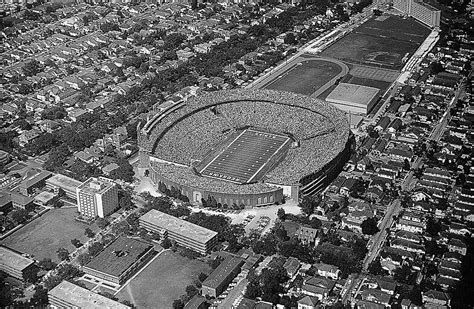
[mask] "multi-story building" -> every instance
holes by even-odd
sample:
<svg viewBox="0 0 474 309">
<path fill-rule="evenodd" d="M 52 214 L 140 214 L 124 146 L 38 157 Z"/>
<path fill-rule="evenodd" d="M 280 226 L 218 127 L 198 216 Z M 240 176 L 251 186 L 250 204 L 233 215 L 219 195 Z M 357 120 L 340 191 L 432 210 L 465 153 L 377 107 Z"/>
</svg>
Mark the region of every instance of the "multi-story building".
<svg viewBox="0 0 474 309">
<path fill-rule="evenodd" d="M 91 276 L 119 285 L 123 283 L 132 276 L 152 258 L 154 254 L 154 247 L 150 244 L 140 240 L 128 238 L 123 236 L 118 238 L 110 244 L 88 263 L 83 268 L 85 273 Z"/>
<path fill-rule="evenodd" d="M 76 200 L 77 198 L 77 189 L 82 183 L 79 181 L 64 175 L 60 174 L 56 174 L 46 180 L 46 187 L 48 190 L 52 190 L 56 193 L 58 193 L 60 189 L 64 190 L 67 197 Z"/>
<path fill-rule="evenodd" d="M 37 268 L 34 264 L 34 260 L 25 257 L 20 254 L 5 247 L 0 246 L 0 270 L 4 272 L 13 277 L 23 281 L 32 276 L 36 276 Z"/>
<path fill-rule="evenodd" d="M 118 207 L 118 188 L 112 180 L 102 177 L 96 178 L 92 177 L 82 184 L 76 189 L 78 210 L 82 216 L 90 218 L 100 217 L 102 218 L 114 212 Z"/>
<path fill-rule="evenodd" d="M 63 281 L 50 291 L 48 293 L 49 303 L 52 309 L 67 308 L 82 308 L 101 309 L 105 308 L 126 309 L 131 308 L 116 301 L 88 290 L 84 288 L 67 281 Z"/>
<path fill-rule="evenodd" d="M 205 228 L 167 214 L 153 209 L 139 218 L 140 227 L 144 228 L 147 230 L 159 233 L 163 237 L 167 237 L 171 240 L 175 240 L 178 245 L 186 247 L 196 251 L 202 254 L 206 254 L 217 244 L 217 232 Z"/>
<path fill-rule="evenodd" d="M 393 0 L 393 7 L 398 10 L 408 15 L 413 17 L 423 23 L 433 28 L 440 26 L 441 16 L 441 11 L 433 6 L 421 0 Z"/>
</svg>

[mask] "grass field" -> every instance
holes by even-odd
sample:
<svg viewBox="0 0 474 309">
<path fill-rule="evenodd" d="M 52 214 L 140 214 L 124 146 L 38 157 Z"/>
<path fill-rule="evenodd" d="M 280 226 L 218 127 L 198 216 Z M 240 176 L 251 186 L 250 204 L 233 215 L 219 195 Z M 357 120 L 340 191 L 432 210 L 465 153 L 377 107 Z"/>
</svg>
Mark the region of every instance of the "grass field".
<svg viewBox="0 0 474 309">
<path fill-rule="evenodd" d="M 191 260 L 171 251 L 165 251 L 150 264 L 136 277 L 115 296 L 122 300 L 127 299 L 133 303 L 139 308 L 172 308 L 172 302 L 185 293 L 185 288 L 193 282 L 201 272 L 210 273 L 210 268 L 206 263 L 196 260 Z"/>
<path fill-rule="evenodd" d="M 343 68 L 339 64 L 324 60 L 305 60 L 292 67 L 284 73 L 263 87 L 265 89 L 284 91 L 288 91 L 308 95 L 312 94 L 335 77 L 342 72 Z"/>
<path fill-rule="evenodd" d="M 54 261 L 58 261 L 56 250 L 62 246 L 72 252 L 75 248 L 71 243 L 72 239 L 76 238 L 84 243 L 88 238 L 84 235 L 84 231 L 89 225 L 73 220 L 78 210 L 75 208 L 64 208 L 62 209 L 52 209 L 41 216 L 7 237 L 1 241 L 2 244 L 15 250 L 29 254 L 37 260 L 45 258 L 50 258 Z M 98 229 L 94 224 L 89 227 L 94 231 Z"/>
<path fill-rule="evenodd" d="M 328 57 L 333 57 L 348 62 L 374 66 L 382 66 L 386 68 L 397 69 L 401 69 L 403 62 L 403 58 L 407 55 L 413 54 L 429 33 L 429 29 L 412 18 L 404 19 L 398 16 L 391 16 L 387 18 L 375 18 L 370 20 L 323 51 L 322 55 Z"/>
</svg>

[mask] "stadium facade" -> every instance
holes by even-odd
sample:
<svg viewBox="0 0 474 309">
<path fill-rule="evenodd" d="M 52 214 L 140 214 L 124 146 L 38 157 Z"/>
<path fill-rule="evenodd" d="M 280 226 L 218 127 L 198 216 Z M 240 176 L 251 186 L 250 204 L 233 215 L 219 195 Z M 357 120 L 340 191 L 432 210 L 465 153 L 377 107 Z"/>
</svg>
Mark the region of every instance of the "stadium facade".
<svg viewBox="0 0 474 309">
<path fill-rule="evenodd" d="M 168 107 L 155 114 L 139 131 L 140 168 L 147 173 L 156 185 L 164 185 L 171 190 L 177 190 L 192 202 L 200 204 L 211 198 L 222 206 L 242 205 L 249 207 L 277 204 L 288 198 L 297 200 L 301 194 L 314 194 L 322 191 L 337 175 L 347 161 L 353 144 L 346 116 L 340 111 L 324 101 L 293 93 L 251 89 L 236 89 L 209 93 Z"/>
</svg>

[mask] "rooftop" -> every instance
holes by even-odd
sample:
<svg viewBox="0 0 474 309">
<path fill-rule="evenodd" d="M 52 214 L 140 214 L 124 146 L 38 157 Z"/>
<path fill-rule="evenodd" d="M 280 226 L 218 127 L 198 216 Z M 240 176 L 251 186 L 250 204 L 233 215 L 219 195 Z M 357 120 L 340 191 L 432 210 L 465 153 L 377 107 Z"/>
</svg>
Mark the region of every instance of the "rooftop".
<svg viewBox="0 0 474 309">
<path fill-rule="evenodd" d="M 104 249 L 94 258 L 88 263 L 85 267 L 109 274 L 115 276 L 119 276 L 124 272 L 146 252 L 153 247 L 152 245 L 139 240 L 128 238 L 121 236 Z"/>
<path fill-rule="evenodd" d="M 206 243 L 216 236 L 218 233 L 214 231 L 208 229 L 186 221 L 156 210 L 152 209 L 147 213 L 140 217 L 140 220 L 151 224 L 156 225 L 170 232 L 186 236 L 202 243 Z"/>
<path fill-rule="evenodd" d="M 352 104 L 363 105 L 367 106 L 379 92 L 379 89 L 360 85 L 344 83 L 341 83 L 327 96 L 326 101 L 334 103 Z"/>
<path fill-rule="evenodd" d="M 238 267 L 243 264 L 243 259 L 236 257 L 229 257 L 221 263 L 209 276 L 203 283 L 203 286 L 214 288 L 217 288 L 227 277 L 232 271 Z"/>
<path fill-rule="evenodd" d="M 31 259 L 25 257 L 20 254 L 13 251 L 5 247 L 1 246 L 0 247 L 0 265 L 5 265 L 9 267 L 10 268 L 21 271 L 30 265 L 34 263 L 35 262 Z"/>
<path fill-rule="evenodd" d="M 77 187 L 78 187 L 82 184 L 81 182 L 67 176 L 60 174 L 55 174 L 55 175 L 46 180 L 46 182 L 52 185 L 63 188 L 69 191 L 73 191 L 75 192 Z"/>
<path fill-rule="evenodd" d="M 67 281 L 62 281 L 61 283 L 51 290 L 48 294 L 53 297 L 64 300 L 73 305 L 79 308 L 100 309 L 108 308 L 121 309 L 126 309 L 130 307 L 113 300 L 90 291 Z"/>
<path fill-rule="evenodd" d="M 82 192 L 85 192 L 93 194 L 97 193 L 99 194 L 103 193 L 108 190 L 115 185 L 111 180 L 104 177 L 101 177 L 97 178 L 91 177 L 78 187 Z"/>
</svg>

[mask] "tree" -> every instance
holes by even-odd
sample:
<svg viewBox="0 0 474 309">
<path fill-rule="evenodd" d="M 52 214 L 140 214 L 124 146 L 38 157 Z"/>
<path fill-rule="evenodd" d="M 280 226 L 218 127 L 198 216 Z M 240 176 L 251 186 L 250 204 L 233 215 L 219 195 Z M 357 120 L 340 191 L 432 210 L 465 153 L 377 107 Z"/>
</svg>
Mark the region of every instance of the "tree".
<svg viewBox="0 0 474 309">
<path fill-rule="evenodd" d="M 383 276 L 388 274 L 388 272 L 384 269 L 382 267 L 380 261 L 380 257 L 378 257 L 370 263 L 368 267 L 368 269 L 369 273 L 370 273 L 377 276 L 378 275 L 379 275 Z"/>
<path fill-rule="evenodd" d="M 28 218 L 28 212 L 24 209 L 16 209 L 18 210 L 13 210 L 10 214 L 10 216 L 15 223 L 17 224 L 21 224 L 25 222 Z"/>
<path fill-rule="evenodd" d="M 175 301 L 174 299 L 173 305 L 172 303 L 173 309 L 182 309 L 184 308 L 184 304 L 182 300 L 180 299 L 176 299 Z"/>
<path fill-rule="evenodd" d="M 68 260 L 69 258 L 69 251 L 66 249 L 61 247 L 57 249 L 57 254 L 58 258 L 62 261 Z"/>
<path fill-rule="evenodd" d="M 312 196 L 305 196 L 300 204 L 301 209 L 303 213 L 307 216 L 309 216 L 314 213 L 315 206 L 316 208 L 321 200 Z"/>
<path fill-rule="evenodd" d="M 285 36 L 284 41 L 285 44 L 289 44 L 291 45 L 296 44 L 297 40 L 296 42 L 296 38 L 294 34 L 295 33 L 290 32 Z"/>
<path fill-rule="evenodd" d="M 197 288 L 193 285 L 188 285 L 185 290 L 188 297 L 191 298 L 195 296 L 199 292 Z"/>
<path fill-rule="evenodd" d="M 74 247 L 78 248 L 82 246 L 82 243 L 77 239 L 72 239 L 71 242 L 72 243 Z"/>
<path fill-rule="evenodd" d="M 163 239 L 162 244 L 163 248 L 168 249 L 172 246 L 172 243 L 170 239 L 166 237 L 166 238 Z"/>
<path fill-rule="evenodd" d="M 87 253 L 83 253 L 81 254 L 77 257 L 78 263 L 82 266 L 86 265 L 91 259 L 91 256 Z"/>
<path fill-rule="evenodd" d="M 426 232 L 429 236 L 434 237 L 435 237 L 441 232 L 442 228 L 442 226 L 440 222 L 431 217 L 427 219 Z"/>
<path fill-rule="evenodd" d="M 135 173 L 133 167 L 126 159 L 122 159 L 117 162 L 119 166 L 118 168 L 114 170 L 110 173 L 110 177 L 113 179 L 120 179 L 127 182 L 131 183 L 134 181 L 134 177 Z"/>
<path fill-rule="evenodd" d="M 366 219 L 361 223 L 362 233 L 366 235 L 373 235 L 379 231 L 379 229 L 377 226 L 377 220 L 374 216 L 373 218 L 368 218 Z"/>
<path fill-rule="evenodd" d="M 34 60 L 31 60 L 26 63 L 25 64 L 22 69 L 23 69 L 23 73 L 27 76 L 33 76 L 40 72 L 41 71 L 41 67 L 39 62 L 37 60 L 33 59 Z"/>
<path fill-rule="evenodd" d="M 198 275 L 198 279 L 200 282 L 204 282 L 208 276 L 208 275 L 202 272 Z"/>
<path fill-rule="evenodd" d="M 38 266 L 42 268 L 43 269 L 48 271 L 53 269 L 56 268 L 57 264 L 51 261 L 51 259 L 47 258 L 44 259 L 38 262 Z"/>
<path fill-rule="evenodd" d="M 89 238 L 93 238 L 95 235 L 95 234 L 90 228 L 86 228 L 84 232 L 85 236 Z"/>
<path fill-rule="evenodd" d="M 110 223 L 104 218 L 98 218 L 96 221 L 97 226 L 101 229 L 103 229 L 107 227 Z"/>
<path fill-rule="evenodd" d="M 212 269 L 215 269 L 221 264 L 222 260 L 220 257 L 218 257 L 214 259 L 209 261 L 208 263 Z"/>
<path fill-rule="evenodd" d="M 279 208 L 277 212 L 277 215 L 280 221 L 285 221 L 286 214 L 284 210 L 285 209 Z"/>
</svg>

